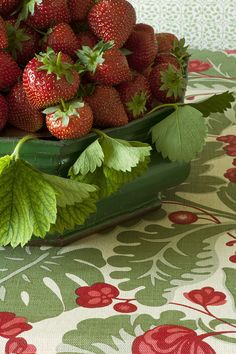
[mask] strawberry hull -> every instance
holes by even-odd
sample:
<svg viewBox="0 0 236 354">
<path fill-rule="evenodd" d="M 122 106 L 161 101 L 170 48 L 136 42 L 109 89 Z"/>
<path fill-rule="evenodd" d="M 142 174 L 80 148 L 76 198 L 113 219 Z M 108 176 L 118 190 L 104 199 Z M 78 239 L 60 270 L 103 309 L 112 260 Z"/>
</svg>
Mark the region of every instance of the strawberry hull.
<svg viewBox="0 0 236 354">
<path fill-rule="evenodd" d="M 134 217 L 139 217 L 144 213 L 156 209 L 161 206 L 161 192 L 181 183 L 187 178 L 190 170 L 190 164 L 166 161 L 158 154 L 154 150 L 148 170 L 140 177 L 124 186 L 116 193 L 100 201 L 97 206 L 97 212 L 91 216 L 83 226 L 79 226 L 75 230 L 66 232 L 61 235 L 55 234 L 48 235 L 44 240 L 34 237 L 29 244 L 39 246 L 43 244 L 59 246 L 68 244 L 76 240 L 107 228 L 114 226 Z M 92 142 L 96 139 L 96 134 L 90 134 L 82 138 L 73 140 L 56 141 L 46 137 L 42 139 L 28 142 L 22 146 L 21 157 L 42 171 L 55 175 L 66 176 L 69 168 L 76 160 L 81 152 Z M 128 140 L 136 140 L 146 142 L 150 142 L 150 138 L 149 131 L 155 124 L 164 119 L 172 112 L 172 108 L 166 108 L 150 114 L 143 118 L 132 122 L 122 127 L 109 129 L 104 130 L 112 137 Z M 0 157 L 7 154 L 11 154 L 19 139 L 16 135 L 16 130 L 6 131 L 0 139 Z"/>
</svg>

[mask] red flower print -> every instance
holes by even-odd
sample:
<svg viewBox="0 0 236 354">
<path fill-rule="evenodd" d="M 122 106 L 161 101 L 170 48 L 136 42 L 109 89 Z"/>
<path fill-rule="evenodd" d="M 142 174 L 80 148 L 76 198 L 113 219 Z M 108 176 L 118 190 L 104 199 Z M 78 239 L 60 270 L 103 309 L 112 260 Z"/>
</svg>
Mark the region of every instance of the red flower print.
<svg viewBox="0 0 236 354">
<path fill-rule="evenodd" d="M 0 312 L 0 336 L 6 338 L 10 338 L 15 337 L 21 333 L 28 330 L 32 329 L 32 326 L 27 323 L 26 324 L 26 319 L 22 317 L 16 317 L 15 313 L 5 312 Z"/>
<path fill-rule="evenodd" d="M 234 144 L 227 145 L 224 147 L 224 151 L 225 150 L 227 155 L 230 156 L 236 156 L 236 143 Z"/>
<path fill-rule="evenodd" d="M 30 344 L 27 343 L 25 339 L 21 338 L 13 338 L 7 341 L 5 348 L 5 353 L 8 354 L 35 354 L 36 352 L 36 348 L 34 345 Z"/>
<path fill-rule="evenodd" d="M 230 182 L 235 183 L 236 183 L 236 168 L 230 168 L 232 169 L 228 169 L 226 173 L 224 175 L 226 178 L 230 180 Z"/>
<path fill-rule="evenodd" d="M 155 328 L 146 332 L 145 334 L 138 337 L 134 340 L 132 347 L 132 354 L 196 354 L 216 354 L 212 347 L 203 341 L 204 336 L 199 336 L 192 330 L 182 326 L 170 325 L 163 325 Z"/>
<path fill-rule="evenodd" d="M 232 144 L 236 144 L 236 135 L 227 135 L 225 136 L 221 136 L 217 137 L 217 139 L 216 140 L 227 143 Z"/>
<path fill-rule="evenodd" d="M 204 307 L 205 308 L 208 306 L 217 306 L 222 305 L 226 303 L 226 296 L 223 292 L 215 291 L 215 289 L 211 287 L 204 287 L 204 288 L 193 290 L 187 293 L 184 293 L 185 298 L 194 303 Z"/>
<path fill-rule="evenodd" d="M 212 69 L 212 64 L 211 64 L 208 62 L 203 62 L 199 60 L 191 60 L 189 63 L 188 67 L 188 71 L 191 72 L 201 72 L 209 70 L 211 67 Z"/>
<path fill-rule="evenodd" d="M 198 220 L 198 216 L 195 214 L 191 212 L 187 211 L 178 211 L 176 212 L 170 213 L 168 217 L 171 222 L 175 224 L 190 224 L 194 223 Z"/>
<path fill-rule="evenodd" d="M 76 301 L 78 305 L 83 306 L 81 307 L 91 308 L 104 307 L 110 305 L 115 298 L 119 296 L 119 290 L 115 287 L 109 284 L 103 283 L 97 283 L 91 286 L 85 286 L 81 287 L 76 290 L 76 294 L 79 296 Z"/>
</svg>

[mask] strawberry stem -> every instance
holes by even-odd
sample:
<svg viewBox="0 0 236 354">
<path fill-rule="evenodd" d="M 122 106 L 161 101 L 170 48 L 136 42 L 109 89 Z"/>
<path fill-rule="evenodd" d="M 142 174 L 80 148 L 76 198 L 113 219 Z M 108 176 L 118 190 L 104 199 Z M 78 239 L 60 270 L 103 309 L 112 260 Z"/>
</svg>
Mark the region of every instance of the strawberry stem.
<svg viewBox="0 0 236 354">
<path fill-rule="evenodd" d="M 68 111 L 67 110 L 66 104 L 65 103 L 63 99 L 61 99 L 61 104 L 64 112 Z"/>
<path fill-rule="evenodd" d="M 59 52 L 57 56 L 56 66 L 57 65 L 59 68 L 61 64 L 61 52 Z"/>
<path fill-rule="evenodd" d="M 105 133 L 98 129 L 93 128 L 91 131 L 95 133 L 100 137 L 107 137 L 107 135 Z"/>
<path fill-rule="evenodd" d="M 178 110 L 178 107 L 184 104 L 180 103 L 175 103 L 173 104 L 163 104 L 155 107 L 149 112 L 147 113 L 150 114 L 158 110 L 163 108 L 170 107 L 175 108 L 173 109 Z"/>
<path fill-rule="evenodd" d="M 33 135 L 27 135 L 18 142 L 11 156 L 13 158 L 11 159 L 17 160 L 19 159 L 20 151 L 21 148 L 24 143 L 30 140 L 36 139 L 37 138 Z"/>
</svg>

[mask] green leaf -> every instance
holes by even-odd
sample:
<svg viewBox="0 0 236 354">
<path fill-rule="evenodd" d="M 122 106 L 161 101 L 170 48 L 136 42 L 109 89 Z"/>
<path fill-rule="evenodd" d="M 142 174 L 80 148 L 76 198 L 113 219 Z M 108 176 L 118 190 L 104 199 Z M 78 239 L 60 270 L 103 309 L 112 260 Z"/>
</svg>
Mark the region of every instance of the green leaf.
<svg viewBox="0 0 236 354">
<path fill-rule="evenodd" d="M 226 186 L 221 187 L 217 194 L 221 201 L 235 213 L 236 213 L 236 184 L 234 183 L 230 183 Z M 235 218 L 236 220 L 236 216 L 235 214 Z"/>
<path fill-rule="evenodd" d="M 20 316 L 26 317 L 29 322 L 38 322 L 54 318 L 67 312 L 77 308 L 75 290 L 79 287 L 85 285 L 91 285 L 97 282 L 104 282 L 104 278 L 102 273 L 102 269 L 106 264 L 102 254 L 100 250 L 92 247 L 81 246 L 81 243 L 75 243 L 67 247 L 29 247 L 19 248 L 13 251 L 11 247 L 1 248 L 0 251 L 1 256 L 0 277 L 1 311 L 5 312 L 10 310 Z"/>
<path fill-rule="evenodd" d="M 109 276 L 119 284 L 119 289 L 125 291 L 134 291 L 135 297 L 138 302 L 146 306 L 162 306 L 173 299 L 176 289 L 179 285 L 184 286 L 194 282 L 196 283 L 209 278 L 218 268 L 217 255 L 215 251 L 215 244 L 223 232 L 232 231 L 235 227 L 235 220 L 230 223 L 219 225 L 210 224 L 206 225 L 202 224 L 163 226 L 156 224 L 146 226 L 145 231 L 129 230 L 121 232 L 117 235 L 118 246 L 114 248 L 114 255 L 108 258 L 108 263 L 113 269 Z"/>
<path fill-rule="evenodd" d="M 64 178 L 52 175 L 44 174 L 44 178 L 48 181 L 57 193 L 57 204 L 58 206 L 63 208 L 69 205 L 74 205 L 74 204 L 83 202 L 86 199 L 90 198 L 90 193 L 92 193 L 96 192 L 97 188 L 94 186 L 87 184 Z"/>
<path fill-rule="evenodd" d="M 190 161 L 195 158 L 198 153 L 202 151 L 205 143 L 205 139 L 207 135 L 207 125 L 205 120 L 200 112 L 194 108 L 187 105 L 176 108 L 175 112 L 170 115 L 152 128 L 152 141 L 155 143 L 157 151 L 161 152 L 161 153 L 164 158 L 168 158 L 172 161 Z"/>
<path fill-rule="evenodd" d="M 62 208 L 63 207 L 58 207 L 57 212 L 57 219 L 55 225 L 52 225 L 51 228 L 50 233 L 62 233 L 66 230 L 72 230 L 78 225 L 83 225 L 88 217 L 93 213 L 96 212 L 96 206 L 97 198 L 96 193 L 93 198 L 91 195 L 91 197 L 84 200 L 80 203 L 77 203 L 73 205 L 67 205 L 66 207 Z"/>
<path fill-rule="evenodd" d="M 228 91 L 221 94 L 216 94 L 209 98 L 209 99 L 194 103 L 190 104 L 190 106 L 196 109 L 201 112 L 204 117 L 208 117 L 211 113 L 222 113 L 228 109 L 231 108 L 232 104 L 235 100 L 233 93 L 232 93 Z"/>
<path fill-rule="evenodd" d="M 75 163 L 72 168 L 71 171 L 74 175 L 80 174 L 84 176 L 90 172 L 93 173 L 96 169 L 97 167 L 101 167 L 104 160 L 104 154 L 101 146 L 99 143 L 99 139 L 97 139 L 84 150 Z"/>
<path fill-rule="evenodd" d="M 10 244 L 14 247 L 19 245 L 23 246 L 31 239 L 32 234 L 43 238 L 50 229 L 50 225 L 56 221 L 56 198 L 54 190 L 48 182 L 44 179 L 42 174 L 34 169 L 28 164 L 22 160 L 12 161 L 8 167 L 10 157 L 5 157 L 3 161 L 1 158 L 1 169 L 4 163 L 6 167 L 2 170 L 0 177 L 0 216 L 0 244 L 5 245 Z"/>
<path fill-rule="evenodd" d="M 72 167 L 69 173 L 71 178 L 84 183 L 95 185 L 99 187 L 98 195 L 100 199 L 108 196 L 115 192 L 124 184 L 131 181 L 142 174 L 146 169 L 150 160 L 151 146 L 147 144 L 133 141 L 129 142 L 123 140 L 111 138 L 103 134 L 102 136 L 86 148 Z"/>
<path fill-rule="evenodd" d="M 9 166 L 11 162 L 11 156 L 7 155 L 1 158 L 0 159 L 0 176 L 1 174 L 4 170 L 5 168 L 9 167 Z"/>
<path fill-rule="evenodd" d="M 104 153 L 104 165 L 111 169 L 118 171 L 127 172 L 131 172 L 132 168 L 136 167 L 139 163 L 144 161 L 146 157 L 149 157 L 152 149 L 150 145 L 140 142 L 129 142 L 119 139 L 115 139 L 108 137 L 104 138 L 101 138 L 100 143 Z"/>
</svg>

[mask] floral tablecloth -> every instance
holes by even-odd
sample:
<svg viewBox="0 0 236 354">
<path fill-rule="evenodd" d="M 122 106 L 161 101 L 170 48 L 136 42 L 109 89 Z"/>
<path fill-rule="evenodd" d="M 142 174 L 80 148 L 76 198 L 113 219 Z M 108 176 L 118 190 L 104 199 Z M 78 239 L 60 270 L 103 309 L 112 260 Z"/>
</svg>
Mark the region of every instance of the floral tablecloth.
<svg viewBox="0 0 236 354">
<path fill-rule="evenodd" d="M 203 152 L 192 164 L 191 174 L 186 182 L 164 193 L 162 209 L 151 213 L 138 220 L 133 220 L 101 234 L 89 237 L 64 248 L 41 247 L 37 248 L 26 247 L 13 250 L 9 247 L 0 249 L 0 353 L 79 354 L 129 354 L 191 354 L 236 353 L 236 159 L 236 145 L 235 106 L 225 114 L 213 114 L 209 119 L 209 137 Z M 194 51 L 189 67 L 189 84 L 186 101 L 191 102 L 216 93 L 236 90 L 236 51 L 224 52 Z"/>
</svg>

